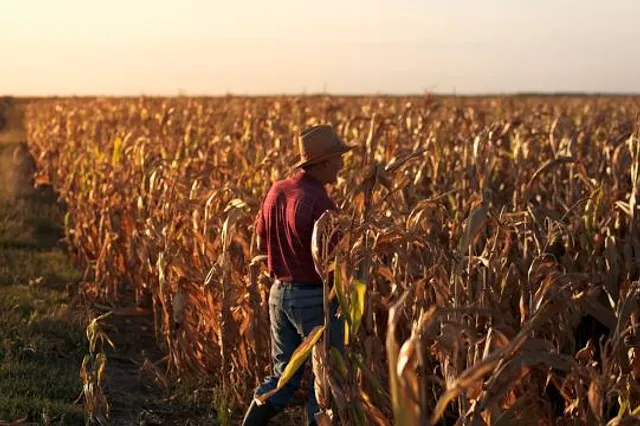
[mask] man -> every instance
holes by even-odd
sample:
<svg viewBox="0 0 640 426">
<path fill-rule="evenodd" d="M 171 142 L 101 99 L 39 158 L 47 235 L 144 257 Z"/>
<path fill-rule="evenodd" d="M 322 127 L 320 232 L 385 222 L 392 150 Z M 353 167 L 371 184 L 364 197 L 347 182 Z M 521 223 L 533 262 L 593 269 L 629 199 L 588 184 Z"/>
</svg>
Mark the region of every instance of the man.
<svg viewBox="0 0 640 426">
<path fill-rule="evenodd" d="M 269 304 L 273 373 L 256 390 L 256 394 L 262 394 L 275 388 L 281 375 L 295 350 L 306 336 L 316 327 L 324 323 L 322 278 L 316 272 L 311 252 L 311 239 L 315 221 L 327 210 L 338 209 L 329 197 L 323 185 L 337 182 L 337 175 L 343 166 L 342 155 L 355 147 L 344 144 L 329 125 L 318 125 L 305 130 L 300 135 L 300 160 L 293 167 L 298 171 L 289 178 L 275 182 L 267 193 L 257 217 L 256 231 L 259 250 L 267 254 L 269 272 L 275 280 L 270 290 Z M 259 405 L 254 399 L 245 416 L 243 426 L 258 426 L 267 425 L 270 419 L 283 410 L 300 384 L 303 372 L 302 366 L 284 388 L 269 398 L 265 404 Z M 344 343 L 344 323 L 336 315 L 337 303 L 333 303 L 331 309 L 330 344 L 342 350 Z M 315 414 L 318 410 L 313 383 L 310 385 L 307 411 L 308 425 L 315 425 Z"/>
</svg>

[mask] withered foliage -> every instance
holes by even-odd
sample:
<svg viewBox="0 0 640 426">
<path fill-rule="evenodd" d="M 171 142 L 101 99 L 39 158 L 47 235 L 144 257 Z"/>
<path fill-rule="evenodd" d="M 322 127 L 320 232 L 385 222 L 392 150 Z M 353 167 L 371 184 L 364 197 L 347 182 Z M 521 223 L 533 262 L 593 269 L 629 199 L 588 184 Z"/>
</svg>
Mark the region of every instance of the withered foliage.
<svg viewBox="0 0 640 426">
<path fill-rule="evenodd" d="M 216 376 L 240 405 L 269 370 L 268 279 L 255 249 L 254 219 L 270 183 L 289 174 L 297 153 L 295 135 L 309 124 L 332 123 L 343 138 L 361 146 L 345 157 L 345 169 L 331 194 L 341 205 L 340 213 L 326 218 L 322 232 L 340 228 L 342 237 L 336 254 L 316 253 L 321 274 L 329 279 L 331 268 L 343 315 L 349 319 L 346 359 L 324 345 L 313 352 L 324 423 L 422 425 L 457 419 L 463 424 L 635 424 L 640 413 L 640 353 L 638 329 L 640 260 L 637 208 L 640 167 L 639 100 L 632 98 L 422 98 L 271 97 L 267 98 L 81 99 L 43 101 L 29 106 L 26 121 L 29 143 L 41 171 L 36 182 L 52 182 L 68 209 L 66 232 L 74 256 L 86 267 L 84 292 L 95 299 L 122 303 L 123 295 L 132 291 L 138 304 L 153 306 L 157 336 L 167 350 L 170 375 Z"/>
</svg>

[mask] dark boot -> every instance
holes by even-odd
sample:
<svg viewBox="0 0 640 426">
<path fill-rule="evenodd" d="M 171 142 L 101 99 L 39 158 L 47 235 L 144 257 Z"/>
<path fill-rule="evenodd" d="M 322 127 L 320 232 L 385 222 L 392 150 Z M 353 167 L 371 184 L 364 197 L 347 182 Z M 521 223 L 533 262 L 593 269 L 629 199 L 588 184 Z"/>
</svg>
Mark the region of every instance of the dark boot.
<svg viewBox="0 0 640 426">
<path fill-rule="evenodd" d="M 258 405 L 255 400 L 253 400 L 245 415 L 242 426 L 264 426 L 268 425 L 270 419 L 275 416 L 278 412 L 272 404 L 267 401 L 262 405 Z"/>
</svg>

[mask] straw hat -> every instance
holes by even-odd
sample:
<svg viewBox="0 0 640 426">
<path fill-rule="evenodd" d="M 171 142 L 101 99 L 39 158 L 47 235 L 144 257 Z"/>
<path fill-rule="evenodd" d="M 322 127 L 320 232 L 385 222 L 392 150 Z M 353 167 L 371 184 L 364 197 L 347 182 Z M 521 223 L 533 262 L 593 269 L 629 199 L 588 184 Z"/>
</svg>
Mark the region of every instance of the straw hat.
<svg viewBox="0 0 640 426">
<path fill-rule="evenodd" d="M 355 146 L 346 144 L 340 139 L 331 126 L 327 125 L 318 125 L 306 129 L 301 132 L 299 138 L 299 149 L 300 153 L 298 161 L 294 164 L 293 168 L 299 168 L 322 162 L 336 155 L 341 155 L 357 147 Z"/>
</svg>

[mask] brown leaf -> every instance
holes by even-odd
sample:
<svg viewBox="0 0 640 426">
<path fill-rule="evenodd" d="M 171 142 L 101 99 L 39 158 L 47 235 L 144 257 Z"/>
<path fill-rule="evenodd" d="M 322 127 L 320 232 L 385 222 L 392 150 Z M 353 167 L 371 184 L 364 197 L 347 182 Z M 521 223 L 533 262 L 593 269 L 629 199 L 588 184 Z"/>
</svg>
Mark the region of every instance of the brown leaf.
<svg viewBox="0 0 640 426">
<path fill-rule="evenodd" d="M 602 422 L 603 398 L 601 387 L 597 380 L 592 380 L 589 387 L 587 394 L 590 408 L 592 412 L 598 421 L 598 422 Z"/>
</svg>

